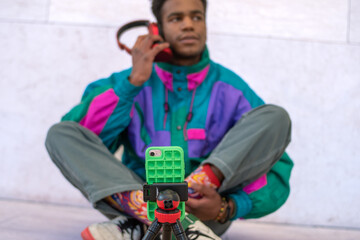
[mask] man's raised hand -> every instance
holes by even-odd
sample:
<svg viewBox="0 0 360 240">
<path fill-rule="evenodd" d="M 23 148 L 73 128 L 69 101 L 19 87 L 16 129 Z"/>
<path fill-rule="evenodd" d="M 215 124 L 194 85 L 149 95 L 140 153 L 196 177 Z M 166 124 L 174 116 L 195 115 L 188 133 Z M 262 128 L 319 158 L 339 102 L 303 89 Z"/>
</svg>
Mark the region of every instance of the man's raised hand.
<svg viewBox="0 0 360 240">
<path fill-rule="evenodd" d="M 157 35 L 146 34 L 148 35 L 142 35 L 138 37 L 136 42 L 131 51 L 132 57 L 132 64 L 133 68 L 129 78 L 131 83 L 136 86 L 141 86 L 149 79 L 152 72 L 152 65 L 156 55 L 166 48 L 170 46 L 168 42 L 163 42 L 164 41 L 162 37 Z M 162 42 L 158 44 L 154 47 L 153 46 L 155 42 Z"/>
</svg>

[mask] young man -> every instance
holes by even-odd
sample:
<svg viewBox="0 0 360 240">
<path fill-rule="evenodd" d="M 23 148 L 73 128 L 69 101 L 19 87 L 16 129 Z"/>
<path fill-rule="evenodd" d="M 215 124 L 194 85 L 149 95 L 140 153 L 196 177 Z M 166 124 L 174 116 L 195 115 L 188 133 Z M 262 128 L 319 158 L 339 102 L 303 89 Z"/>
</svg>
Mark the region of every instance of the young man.
<svg viewBox="0 0 360 240">
<path fill-rule="evenodd" d="M 149 223 L 146 217 L 146 205 L 142 199 L 142 185 L 145 179 L 144 156 L 147 147 L 176 145 L 184 149 L 187 180 L 190 188 L 189 199 L 186 203 L 187 216 L 183 222 L 187 234 L 198 239 L 217 239 L 230 225 L 233 220 L 240 218 L 258 218 L 275 211 L 285 202 L 289 194 L 289 180 L 293 163 L 284 151 L 290 140 L 291 123 L 286 111 L 274 105 L 265 105 L 240 77 L 222 66 L 210 60 L 206 42 L 206 25 L 205 20 L 206 0 L 153 0 L 152 10 L 157 19 L 163 36 L 145 35 L 138 38 L 132 50 L 132 68 L 91 83 L 84 92 L 81 102 L 62 118 L 62 122 L 53 126 L 49 131 L 46 146 L 52 159 L 69 181 L 100 211 L 112 220 L 108 222 L 91 225 L 82 232 L 83 239 L 140 239 Z M 169 46 L 175 56 L 170 63 L 153 63 L 155 56 Z M 121 163 L 112 155 L 121 144 L 125 147 Z M 156 41 L 163 42 L 152 47 Z"/>
</svg>

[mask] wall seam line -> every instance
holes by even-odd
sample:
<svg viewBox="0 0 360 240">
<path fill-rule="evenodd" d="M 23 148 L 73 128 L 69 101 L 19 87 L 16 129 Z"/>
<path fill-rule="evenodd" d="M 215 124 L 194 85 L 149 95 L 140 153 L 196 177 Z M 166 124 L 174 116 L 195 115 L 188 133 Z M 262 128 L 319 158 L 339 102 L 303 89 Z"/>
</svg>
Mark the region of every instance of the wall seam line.
<svg viewBox="0 0 360 240">
<path fill-rule="evenodd" d="M 312 43 L 322 44 L 341 45 L 346 46 L 350 45 L 353 46 L 360 46 L 360 43 L 355 42 L 351 42 L 348 37 L 344 42 L 336 41 L 332 41 L 304 39 L 288 38 L 277 37 L 261 36 L 241 34 L 233 34 L 217 32 L 209 32 L 208 35 L 219 35 L 231 37 L 239 37 L 246 38 L 263 39 L 276 40 L 293 42 Z M 38 24 L 47 25 L 60 26 L 75 27 L 98 28 L 103 28 L 108 29 L 117 28 L 117 26 L 108 24 L 109 25 L 99 25 L 95 24 L 77 23 L 55 22 L 50 22 L 50 20 L 30 20 L 12 19 L 8 19 L 0 18 L 0 24 L 4 23 L 21 24 Z M 348 26 L 349 29 L 349 23 Z M 352 0 L 347 0 L 350 1 Z"/>
</svg>

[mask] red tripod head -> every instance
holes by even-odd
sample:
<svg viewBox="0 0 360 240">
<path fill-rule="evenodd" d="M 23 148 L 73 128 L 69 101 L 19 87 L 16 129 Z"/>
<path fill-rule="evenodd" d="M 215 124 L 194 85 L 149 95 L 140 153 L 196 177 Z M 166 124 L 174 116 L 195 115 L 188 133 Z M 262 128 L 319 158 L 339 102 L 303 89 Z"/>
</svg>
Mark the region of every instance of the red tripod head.
<svg viewBox="0 0 360 240">
<path fill-rule="evenodd" d="M 157 201 L 158 209 L 155 210 L 155 216 L 161 224 L 162 223 L 175 223 L 179 218 L 180 220 L 181 212 L 177 207 L 178 207 L 180 202 L 180 198 L 178 194 L 174 191 L 169 189 L 162 191 L 158 194 Z"/>
<path fill-rule="evenodd" d="M 157 198 L 157 206 L 163 210 L 172 210 L 176 209 L 179 205 L 180 201 L 180 197 L 179 196 L 175 191 L 171 190 L 167 190 L 160 192 Z"/>
</svg>

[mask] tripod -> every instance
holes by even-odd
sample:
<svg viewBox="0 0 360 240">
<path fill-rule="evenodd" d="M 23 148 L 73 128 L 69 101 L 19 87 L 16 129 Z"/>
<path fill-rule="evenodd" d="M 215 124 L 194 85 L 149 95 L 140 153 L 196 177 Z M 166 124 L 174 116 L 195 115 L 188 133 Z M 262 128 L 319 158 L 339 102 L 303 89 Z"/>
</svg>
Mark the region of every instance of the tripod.
<svg viewBox="0 0 360 240">
<path fill-rule="evenodd" d="M 164 240 L 171 240 L 171 233 L 173 232 L 177 240 L 188 240 L 188 239 L 182 226 L 180 221 L 181 211 L 177 208 L 180 202 L 180 198 L 178 194 L 174 190 L 167 189 L 158 193 L 157 200 L 156 200 L 158 207 L 155 211 L 155 219 L 150 226 L 142 240 L 151 240 L 155 239 L 159 232 L 162 226 L 163 229 L 162 238 Z"/>
</svg>

